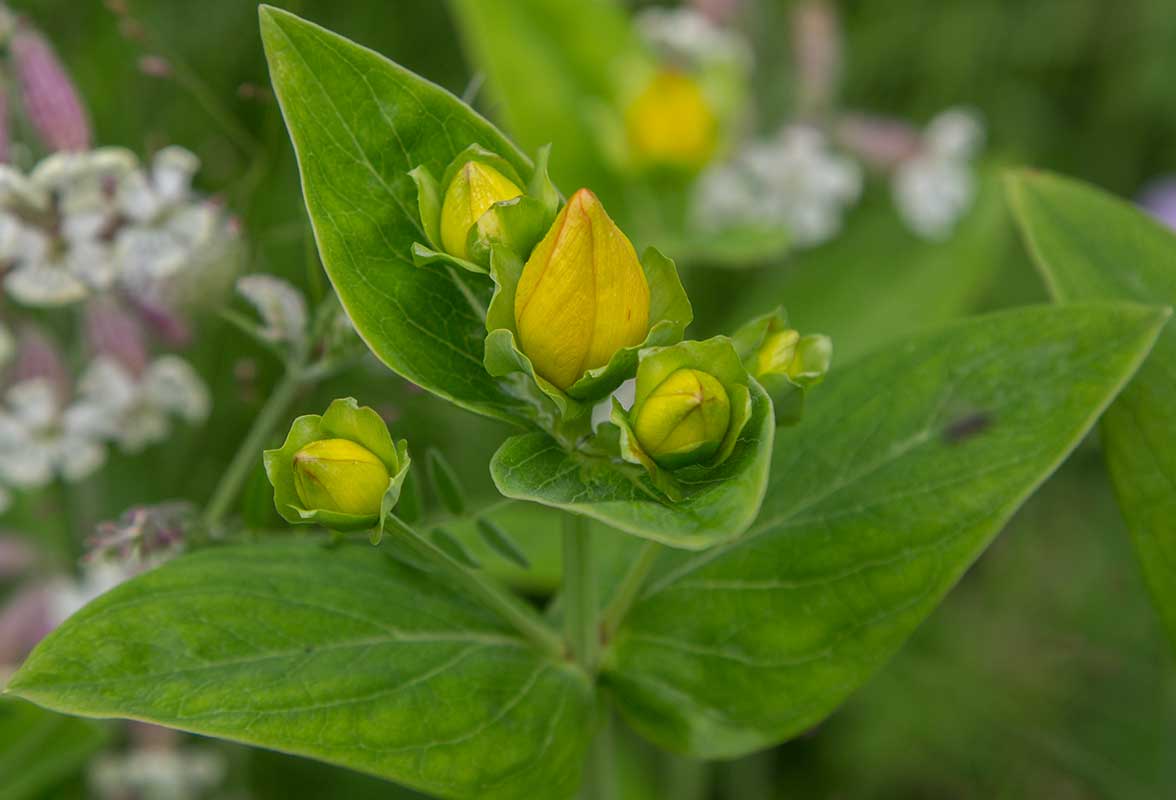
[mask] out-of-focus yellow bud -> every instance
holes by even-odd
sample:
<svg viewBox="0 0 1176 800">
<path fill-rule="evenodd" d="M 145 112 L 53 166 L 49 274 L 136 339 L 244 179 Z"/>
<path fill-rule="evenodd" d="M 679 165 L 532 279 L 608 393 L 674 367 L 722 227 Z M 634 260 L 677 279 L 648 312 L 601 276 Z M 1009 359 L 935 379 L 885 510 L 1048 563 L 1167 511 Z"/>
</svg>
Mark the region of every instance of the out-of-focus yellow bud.
<svg viewBox="0 0 1176 800">
<path fill-rule="evenodd" d="M 776 374 L 788 374 L 794 363 L 797 345 L 800 339 L 800 333 L 792 328 L 770 332 L 762 344 L 756 356 L 754 373 L 758 376 Z"/>
<path fill-rule="evenodd" d="M 697 170 L 706 165 L 715 154 L 718 140 L 718 120 L 699 84 L 686 73 L 670 69 L 660 70 L 644 89 L 633 99 L 626 112 L 626 124 L 628 141 L 638 160 L 645 163 Z"/>
<path fill-rule="evenodd" d="M 709 373 L 694 368 L 680 368 L 670 374 L 647 397 L 636 411 L 633 432 L 642 448 L 660 466 L 667 469 L 676 469 L 705 461 L 718 451 L 730 425 L 731 409 L 729 397 L 721 382 Z"/>
<path fill-rule="evenodd" d="M 467 239 L 470 229 L 487 210 L 495 203 L 515 198 L 523 194 L 523 190 L 490 165 L 477 161 L 469 161 L 457 170 L 445 192 L 441 211 L 440 234 L 442 246 L 447 253 L 464 259 L 468 258 Z"/>
<path fill-rule="evenodd" d="M 299 500 L 306 509 L 332 511 L 355 515 L 370 515 L 379 513 L 382 498 L 389 485 L 390 475 L 384 463 L 365 447 L 347 439 L 335 438 L 316 441 L 306 445 L 296 452 L 293 459 L 295 486 Z"/>
<path fill-rule="evenodd" d="M 650 292 L 646 277 L 631 242 L 614 223 L 593 193 L 583 188 L 572 196 L 526 262 L 517 287 L 514 308 L 520 349 L 529 357 L 537 373 L 563 390 L 568 388 L 587 371 L 605 365 L 617 350 L 642 343 L 648 333 Z"/>
</svg>

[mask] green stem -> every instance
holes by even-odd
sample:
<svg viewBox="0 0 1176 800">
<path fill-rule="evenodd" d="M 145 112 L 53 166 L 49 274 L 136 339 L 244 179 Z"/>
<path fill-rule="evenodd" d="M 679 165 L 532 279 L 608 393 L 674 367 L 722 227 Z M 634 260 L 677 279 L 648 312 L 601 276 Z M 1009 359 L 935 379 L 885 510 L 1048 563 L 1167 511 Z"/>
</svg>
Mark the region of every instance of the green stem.
<svg viewBox="0 0 1176 800">
<path fill-rule="evenodd" d="M 611 708 L 603 705 L 601 712 L 604 718 L 590 746 L 580 793 L 581 800 L 619 800 L 620 796 L 615 760 L 616 750 Z"/>
<path fill-rule="evenodd" d="M 395 515 L 389 515 L 387 523 L 403 535 L 403 539 L 416 553 L 441 567 L 454 579 L 493 610 L 544 653 L 556 658 L 562 658 L 565 651 L 564 643 L 557 633 L 531 608 L 519 598 L 499 586 L 479 572 L 470 569 L 443 550 Z"/>
<path fill-rule="evenodd" d="M 603 614 L 601 626 L 604 641 L 610 641 L 638 596 L 646 578 L 660 555 L 662 544 L 648 540 L 643 546 L 636 559 L 618 587 Z"/>
<path fill-rule="evenodd" d="M 569 513 L 564 516 L 563 535 L 563 590 L 565 605 L 565 632 L 576 660 L 591 675 L 595 675 L 600 641 L 597 619 L 597 600 L 592 559 L 591 534 L 585 519 L 578 515 Z"/>
<path fill-rule="evenodd" d="M 260 452 L 277 427 L 281 423 L 303 382 L 300 375 L 288 371 L 271 393 L 214 490 L 202 516 L 206 530 L 215 529 L 223 520 L 248 478 L 250 472 L 260 457 Z"/>
</svg>

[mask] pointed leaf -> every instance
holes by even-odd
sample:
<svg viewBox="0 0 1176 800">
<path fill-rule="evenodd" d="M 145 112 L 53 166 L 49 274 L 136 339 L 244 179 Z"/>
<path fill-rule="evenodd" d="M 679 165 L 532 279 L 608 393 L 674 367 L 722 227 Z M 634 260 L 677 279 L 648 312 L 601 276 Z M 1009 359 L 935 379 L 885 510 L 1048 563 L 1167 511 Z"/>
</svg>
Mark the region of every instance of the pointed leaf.
<svg viewBox="0 0 1176 800">
<path fill-rule="evenodd" d="M 1176 235 L 1139 211 L 1113 197 L 1079 183 L 1048 174 L 1024 172 L 1013 175 L 1008 184 L 1014 208 L 1031 251 L 1055 300 L 1064 303 L 1096 299 L 1120 299 L 1176 306 Z M 1108 467 L 1147 582 L 1171 638 L 1176 641 L 1176 484 L 1176 331 L 1171 325 L 1161 335 L 1148 361 L 1102 419 Z"/>
<path fill-rule="evenodd" d="M 759 520 L 743 538 L 699 553 L 664 552 L 604 658 L 606 677 L 622 712 L 637 729 L 663 747 L 707 758 L 734 757 L 797 735 L 823 719 L 880 667 L 934 608 L 1023 502 L 1075 447 L 1146 356 L 1167 315 L 1166 311 L 1126 305 L 1020 309 L 960 322 L 883 350 L 834 372 L 798 427 L 778 430 L 769 489 Z M 958 420 L 980 414 L 988 424 L 959 431 Z"/>
<path fill-rule="evenodd" d="M 449 513 L 458 516 L 464 514 L 465 508 L 465 492 L 453 468 L 439 451 L 435 449 L 430 449 L 427 454 L 427 471 L 431 485 L 436 496 Z"/>
<path fill-rule="evenodd" d="M 482 538 L 495 552 L 523 569 L 530 569 L 530 564 L 523 550 L 503 528 L 492 520 L 485 517 L 479 517 L 476 522 L 477 528 Z"/>
</svg>

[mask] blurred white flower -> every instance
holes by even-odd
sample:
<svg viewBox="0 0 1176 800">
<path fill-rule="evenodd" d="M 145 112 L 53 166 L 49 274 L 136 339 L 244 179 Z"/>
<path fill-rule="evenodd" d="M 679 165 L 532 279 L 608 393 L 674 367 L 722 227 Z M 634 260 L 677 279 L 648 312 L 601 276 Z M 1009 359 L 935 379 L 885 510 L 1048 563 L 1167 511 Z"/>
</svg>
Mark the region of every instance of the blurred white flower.
<svg viewBox="0 0 1176 800">
<path fill-rule="evenodd" d="M 747 42 L 739 35 L 716 25 L 704 13 L 683 7 L 674 9 L 652 8 L 642 11 L 636 18 L 637 29 L 644 40 L 664 57 L 672 60 L 685 61 L 696 66 L 709 63 L 726 62 L 741 67 L 747 67 L 752 59 L 752 51 Z"/>
<path fill-rule="evenodd" d="M 105 426 L 101 409 L 84 402 L 78 402 L 63 408 L 54 386 L 48 379 L 36 378 L 16 383 L 7 391 L 5 408 L 0 411 L 0 479 L 7 485 L 22 488 L 45 487 L 57 474 L 69 481 L 77 481 L 91 474 L 104 463 L 106 454 L 102 436 Z"/>
<path fill-rule="evenodd" d="M 48 586 L 50 594 L 49 605 L 50 628 L 55 628 L 91 601 L 133 577 L 141 570 L 140 566 L 110 561 L 103 561 L 84 564 L 79 578 L 59 577 L 49 582 Z"/>
<path fill-rule="evenodd" d="M 797 246 L 810 247 L 829 239 L 840 230 L 844 210 L 859 198 L 862 185 L 862 171 L 857 163 L 832 151 L 824 135 L 814 128 L 798 125 L 784 128 L 774 139 L 752 144 L 737 155 L 731 162 L 709 170 L 701 178 L 694 197 L 693 214 L 696 223 L 706 229 L 721 230 L 748 226 L 787 227 Z"/>
<path fill-rule="evenodd" d="M 920 149 L 915 155 L 898 165 L 892 178 L 892 191 L 895 203 L 905 222 L 917 235 L 934 240 L 945 240 L 951 235 L 956 225 L 972 204 L 975 194 L 975 180 L 971 162 L 983 146 L 984 128 L 976 114 L 965 109 L 953 108 L 938 114 L 928 125 L 924 132 Z"/>
<path fill-rule="evenodd" d="M 108 356 L 99 356 L 89 365 L 79 381 L 79 402 L 87 408 L 93 408 L 101 421 L 100 430 L 108 438 L 116 442 L 124 452 L 134 453 L 167 437 L 171 431 L 171 417 L 178 417 L 190 423 L 202 422 L 208 415 L 211 403 L 207 387 L 192 366 L 178 356 L 166 355 L 151 362 L 140 376 L 135 375 L 118 361 Z"/>
<path fill-rule="evenodd" d="M 201 262 L 210 252 L 222 252 L 229 228 L 218 208 L 191 193 L 190 183 L 200 163 L 195 155 L 179 147 L 168 147 L 156 154 L 149 171 L 143 168 L 132 152 L 119 148 L 57 153 L 41 161 L 27 177 L 11 167 L 0 166 L 0 260 L 9 267 L 4 287 L 20 303 L 34 307 L 70 304 L 119 284 L 134 294 L 151 294 L 160 283 Z"/>
<path fill-rule="evenodd" d="M 175 748 L 141 747 L 122 754 L 109 753 L 96 758 L 89 768 L 89 780 L 96 797 L 110 799 L 133 797 L 149 800 L 188 800 L 205 796 L 222 782 L 227 772 L 227 765 L 223 755 L 209 748 L 193 747 Z"/>
<path fill-rule="evenodd" d="M 240 277 L 236 284 L 237 291 L 253 305 L 264 323 L 262 334 L 269 341 L 296 344 L 302 341 L 306 335 L 307 323 L 307 310 L 303 296 L 297 288 L 282 279 L 267 274 L 255 274 Z"/>
</svg>

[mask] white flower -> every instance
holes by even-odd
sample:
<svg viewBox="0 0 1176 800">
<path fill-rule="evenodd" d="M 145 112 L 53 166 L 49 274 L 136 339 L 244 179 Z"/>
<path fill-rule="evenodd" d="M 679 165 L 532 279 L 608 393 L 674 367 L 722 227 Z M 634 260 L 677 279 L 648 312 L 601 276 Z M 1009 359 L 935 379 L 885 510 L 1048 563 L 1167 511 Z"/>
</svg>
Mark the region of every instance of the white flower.
<svg viewBox="0 0 1176 800">
<path fill-rule="evenodd" d="M 96 797 L 107 799 L 133 797 L 173 800 L 192 800 L 205 796 L 222 782 L 227 772 L 227 765 L 223 755 L 209 748 L 195 747 L 173 748 L 141 747 L 124 754 L 105 754 L 94 760 L 89 770 L 89 780 Z"/>
<path fill-rule="evenodd" d="M 958 222 L 970 207 L 975 196 L 975 182 L 971 162 L 982 146 L 984 135 L 983 125 L 975 114 L 963 109 L 950 109 L 933 118 L 924 132 L 922 148 L 916 155 L 899 165 L 892 178 L 892 192 L 896 206 L 906 223 L 917 235 L 934 240 L 945 240 L 950 236 Z"/>
<path fill-rule="evenodd" d="M 733 162 L 711 169 L 702 176 L 695 192 L 693 214 L 698 225 L 714 231 L 744 226 L 780 226 L 789 229 L 797 246 L 813 246 L 829 239 L 840 230 L 843 212 L 861 196 L 862 172 L 857 163 L 832 151 L 825 137 L 817 130 L 804 125 L 784 128 L 774 139 L 753 144 L 737 155 Z"/>
<path fill-rule="evenodd" d="M 270 341 L 296 344 L 302 341 L 306 334 L 307 322 L 307 310 L 303 296 L 293 285 L 279 278 L 263 274 L 242 276 L 236 283 L 237 291 L 253 305 L 264 323 L 262 334 Z"/>
<path fill-rule="evenodd" d="M 93 600 L 131 578 L 141 570 L 141 566 L 111 561 L 85 563 L 81 576 L 77 578 L 59 578 L 50 582 L 49 587 L 50 624 L 56 627 Z"/>
<path fill-rule="evenodd" d="M 154 360 L 138 378 L 113 358 L 100 356 L 89 365 L 79 381 L 80 404 L 93 412 L 96 423 L 104 436 L 117 442 L 123 451 L 133 453 L 166 438 L 171 430 L 171 417 L 178 417 L 190 423 L 198 423 L 207 418 L 211 403 L 208 390 L 198 373 L 179 356 L 167 355 Z"/>
<path fill-rule="evenodd" d="M 645 42 L 670 59 L 685 59 L 696 65 L 717 62 L 727 62 L 740 67 L 747 67 L 752 59 L 751 48 L 741 36 L 713 24 L 705 15 L 688 8 L 667 9 L 661 8 L 650 8 L 640 13 L 635 20 L 638 30 Z"/>
<path fill-rule="evenodd" d="M 0 412 L 0 478 L 8 485 L 23 488 L 34 488 L 46 485 L 58 474 L 70 481 L 77 481 L 91 474 L 104 463 L 106 454 L 102 439 L 104 423 L 95 410 L 84 403 L 76 403 L 63 409 L 52 384 L 45 379 L 34 379 L 15 384 L 6 393 L 6 408 Z"/>
</svg>

